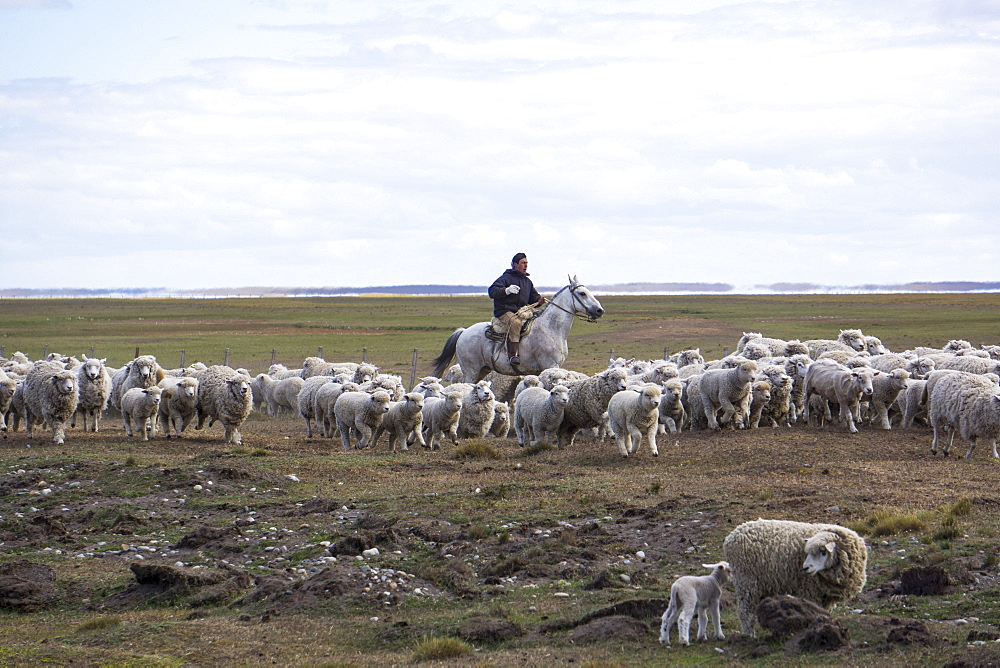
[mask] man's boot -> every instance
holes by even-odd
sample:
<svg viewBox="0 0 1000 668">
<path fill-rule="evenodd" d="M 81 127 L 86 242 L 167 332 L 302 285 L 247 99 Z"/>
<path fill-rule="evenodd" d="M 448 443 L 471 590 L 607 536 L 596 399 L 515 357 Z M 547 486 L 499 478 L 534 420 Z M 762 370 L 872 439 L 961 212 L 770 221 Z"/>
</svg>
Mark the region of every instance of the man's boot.
<svg viewBox="0 0 1000 668">
<path fill-rule="evenodd" d="M 507 346 L 508 354 L 510 359 L 510 363 L 512 366 L 516 366 L 520 364 L 519 353 L 519 341 L 515 341 L 507 340 Z"/>
</svg>

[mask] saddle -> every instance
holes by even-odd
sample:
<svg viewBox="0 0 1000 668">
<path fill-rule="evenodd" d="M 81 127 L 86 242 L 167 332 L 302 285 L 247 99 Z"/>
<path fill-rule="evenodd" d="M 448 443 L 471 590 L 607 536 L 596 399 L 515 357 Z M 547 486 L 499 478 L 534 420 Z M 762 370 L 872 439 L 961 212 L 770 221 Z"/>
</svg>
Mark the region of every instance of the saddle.
<svg viewBox="0 0 1000 668">
<path fill-rule="evenodd" d="M 523 323 L 521 329 L 521 337 L 522 339 L 530 333 L 533 322 L 538 316 L 541 310 L 536 310 L 530 305 L 521 307 L 517 313 L 518 317 L 523 319 Z M 499 342 L 505 341 L 507 332 L 505 325 L 499 319 L 494 317 L 491 320 L 488 327 L 484 331 L 485 335 L 488 339 Z"/>
</svg>

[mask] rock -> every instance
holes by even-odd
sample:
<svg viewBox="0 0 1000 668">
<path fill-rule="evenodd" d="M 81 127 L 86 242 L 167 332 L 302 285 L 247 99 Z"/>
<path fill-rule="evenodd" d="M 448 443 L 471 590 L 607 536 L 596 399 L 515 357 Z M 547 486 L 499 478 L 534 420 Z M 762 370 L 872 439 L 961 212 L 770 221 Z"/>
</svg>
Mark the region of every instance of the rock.
<svg viewBox="0 0 1000 668">
<path fill-rule="evenodd" d="M 902 572 L 900 585 L 896 589 L 896 594 L 925 596 L 942 595 L 950 584 L 947 572 L 939 566 L 913 567 Z"/>
<path fill-rule="evenodd" d="M 800 598 L 788 595 L 769 597 L 761 601 L 756 610 L 758 620 L 764 629 L 778 636 L 789 636 L 809 628 L 819 618 L 829 618 L 829 614 L 824 608 L 813 602 Z"/>
</svg>

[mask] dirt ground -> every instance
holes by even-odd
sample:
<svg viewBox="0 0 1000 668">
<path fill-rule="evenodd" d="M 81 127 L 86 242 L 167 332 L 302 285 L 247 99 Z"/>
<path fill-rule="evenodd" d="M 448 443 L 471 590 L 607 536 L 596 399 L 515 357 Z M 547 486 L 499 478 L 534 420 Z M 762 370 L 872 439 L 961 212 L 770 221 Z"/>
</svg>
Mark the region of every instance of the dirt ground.
<svg viewBox="0 0 1000 668">
<path fill-rule="evenodd" d="M 361 665 L 409 663 L 421 639 L 458 636 L 475 650 L 451 662 L 535 665 L 545 663 L 647 664 L 652 661 L 803 663 L 862 665 L 993 665 L 1000 660 L 1000 572 L 995 545 L 1000 507 L 999 466 L 983 448 L 971 458 L 930 456 L 928 428 L 886 432 L 868 427 L 855 436 L 838 427 L 687 433 L 661 436 L 659 457 L 643 451 L 623 461 L 613 441 L 580 436 L 571 449 L 524 453 L 513 439 L 484 439 L 494 454 L 457 458 L 454 445 L 391 454 L 383 441 L 376 450 L 344 452 L 337 441 L 307 438 L 299 420 L 253 416 L 244 426 L 243 447 L 227 446 L 216 427 L 182 439 L 126 440 L 120 422 L 109 417 L 100 435 L 71 430 L 65 445 L 10 432 L 0 443 L 4 467 L 0 473 L 0 663 L 180 665 L 333 663 Z M 674 577 L 704 572 L 700 565 L 720 560 L 722 540 L 739 522 L 764 517 L 859 525 L 880 514 L 921 515 L 924 527 L 869 538 L 868 584 L 859 598 L 835 612 L 850 633 L 850 641 L 819 656 L 803 654 L 778 637 L 747 638 L 738 633 L 731 586 L 724 596 L 727 639 L 667 650 L 658 645 L 659 621 Z M 908 568 L 940 567 L 946 582 L 932 595 L 914 595 L 901 588 Z M 972 508 L 951 533 L 941 510 L 965 498 Z"/>
</svg>

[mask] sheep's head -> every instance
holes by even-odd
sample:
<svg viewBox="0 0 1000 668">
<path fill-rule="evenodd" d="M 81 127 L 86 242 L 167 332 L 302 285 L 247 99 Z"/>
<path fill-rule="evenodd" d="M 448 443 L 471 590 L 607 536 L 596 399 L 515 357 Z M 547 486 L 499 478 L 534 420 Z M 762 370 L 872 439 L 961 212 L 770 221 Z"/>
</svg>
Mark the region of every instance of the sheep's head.
<svg viewBox="0 0 1000 668">
<path fill-rule="evenodd" d="M 831 569 L 837 563 L 838 550 L 837 535 L 828 531 L 822 531 L 805 540 L 805 547 L 806 557 L 803 563 L 803 569 L 810 575 L 816 575 L 822 571 Z"/>
<path fill-rule="evenodd" d="M 555 385 L 550 391 L 550 395 L 555 403 L 561 405 L 565 405 L 569 403 L 569 391 L 567 387 L 563 385 Z"/>
<path fill-rule="evenodd" d="M 77 388 L 76 378 L 72 372 L 64 371 L 53 376 L 51 380 L 58 392 L 62 394 L 69 394 L 75 392 Z"/>
<path fill-rule="evenodd" d="M 376 412 L 387 412 L 389 409 L 389 405 L 391 401 L 391 397 L 389 393 L 383 390 L 378 390 L 371 395 L 371 401 L 373 408 Z"/>
<path fill-rule="evenodd" d="M 418 391 L 405 394 L 403 399 L 409 405 L 408 407 L 414 410 L 418 410 L 422 408 L 424 404 L 424 395 Z"/>
<path fill-rule="evenodd" d="M 87 358 L 83 365 L 83 373 L 87 379 L 93 381 L 98 379 L 101 375 L 105 360 L 94 358 Z"/>
<path fill-rule="evenodd" d="M 730 565 L 727 561 L 723 561 L 713 564 L 702 564 L 703 567 L 711 570 L 711 574 L 718 582 L 720 586 L 726 584 L 731 578 L 732 570 Z"/>
<path fill-rule="evenodd" d="M 235 375 L 225 381 L 233 394 L 240 397 L 247 397 L 251 392 L 251 388 L 246 376 L 240 375 Z"/>
<path fill-rule="evenodd" d="M 864 334 L 859 329 L 851 329 L 847 330 L 841 330 L 838 340 L 859 352 L 866 349 L 866 343 Z"/>
<path fill-rule="evenodd" d="M 864 395 L 871 395 L 873 392 L 873 377 L 880 372 L 873 371 L 869 368 L 854 368 L 851 372 L 855 385 Z"/>
</svg>

